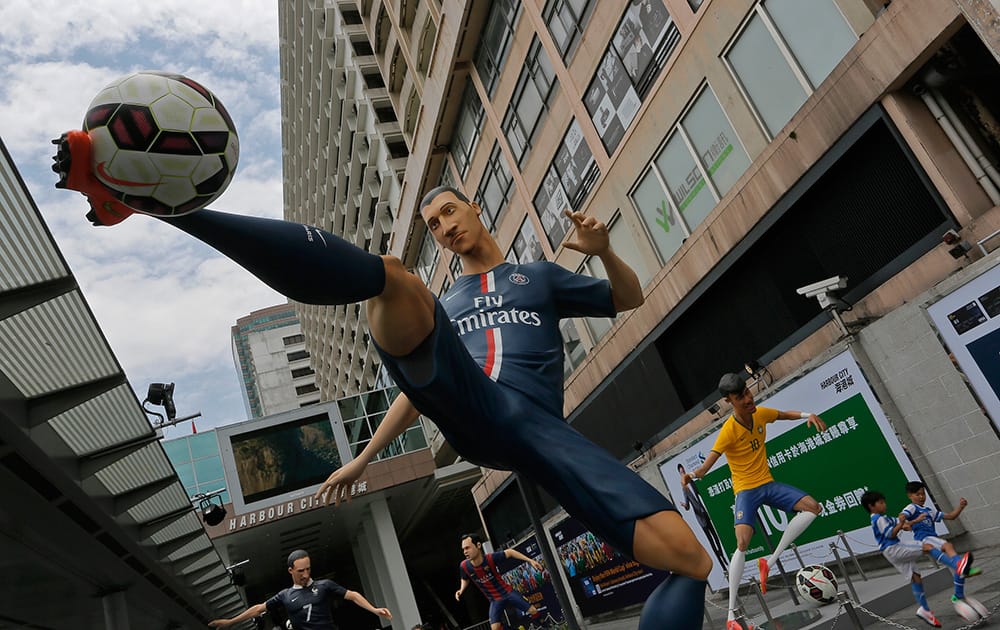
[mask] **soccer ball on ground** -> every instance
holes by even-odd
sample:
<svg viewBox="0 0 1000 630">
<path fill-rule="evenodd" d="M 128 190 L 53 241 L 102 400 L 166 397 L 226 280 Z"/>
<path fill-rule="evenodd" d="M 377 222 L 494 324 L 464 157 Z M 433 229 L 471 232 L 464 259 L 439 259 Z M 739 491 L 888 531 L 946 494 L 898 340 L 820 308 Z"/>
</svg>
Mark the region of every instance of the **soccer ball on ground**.
<svg viewBox="0 0 1000 630">
<path fill-rule="evenodd" d="M 971 622 L 975 622 L 981 619 L 984 619 L 989 616 L 989 611 L 981 602 L 969 596 L 967 596 L 962 599 L 952 598 L 953 606 L 957 614 L 965 620 Z"/>
<path fill-rule="evenodd" d="M 796 588 L 805 600 L 820 605 L 832 603 L 836 600 L 838 587 L 836 577 L 830 569 L 822 565 L 810 565 L 798 570 L 795 579 Z"/>
<path fill-rule="evenodd" d="M 95 208 L 118 204 L 127 208 L 120 220 L 131 211 L 158 216 L 178 216 L 203 208 L 221 195 L 231 180 L 238 161 L 239 141 L 231 118 L 219 99 L 199 83 L 181 75 L 146 71 L 119 78 L 102 89 L 90 104 L 84 120 L 83 131 L 64 134 L 54 168 L 64 179 L 56 186 L 76 189 L 87 194 Z"/>
</svg>

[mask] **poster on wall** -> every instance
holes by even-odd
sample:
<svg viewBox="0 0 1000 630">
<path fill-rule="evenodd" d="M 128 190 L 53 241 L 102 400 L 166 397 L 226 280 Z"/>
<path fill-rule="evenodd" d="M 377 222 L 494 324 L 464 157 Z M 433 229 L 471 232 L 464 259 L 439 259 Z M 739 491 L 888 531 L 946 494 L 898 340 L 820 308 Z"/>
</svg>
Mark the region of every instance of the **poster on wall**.
<svg viewBox="0 0 1000 630">
<path fill-rule="evenodd" d="M 557 622 L 561 622 L 564 617 L 552 584 L 549 568 L 544 566 L 544 560 L 535 537 L 532 536 L 512 548 L 543 565 L 542 571 L 536 571 L 529 563 L 509 558 L 503 560 L 497 564 L 497 568 L 505 581 L 539 611 L 541 620 L 549 616 Z"/>
<path fill-rule="evenodd" d="M 886 494 L 889 514 L 897 514 L 908 502 L 904 484 L 919 478 L 851 353 L 847 350 L 772 395 L 766 392 L 756 397 L 757 406 L 785 410 L 803 410 L 819 414 L 827 424 L 827 431 L 818 433 L 802 421 L 777 421 L 767 426 L 766 454 L 775 480 L 796 486 L 814 497 L 824 508 L 819 518 L 795 541 L 805 564 L 835 562 L 829 546 L 841 529 L 851 538 L 854 553 L 877 551 L 867 511 L 860 505 L 860 497 L 868 488 Z M 729 587 L 723 571 L 736 547 L 734 528 L 734 498 L 729 467 L 725 456 L 685 494 L 680 483 L 680 475 L 698 468 L 713 447 L 719 429 L 659 465 L 660 472 L 683 517 L 715 561 L 708 581 L 713 590 Z M 757 576 L 756 558 L 769 556 L 769 547 L 762 532 L 776 545 L 792 515 L 764 506 L 758 513 L 758 523 L 747 551 L 744 579 Z M 780 558 L 787 572 L 800 568 L 793 552 L 787 551 Z M 939 525 L 940 534 L 948 531 Z"/>
<path fill-rule="evenodd" d="M 995 425 L 1000 427 L 1000 265 L 995 267 L 955 290 L 926 309 L 942 339 L 963 372 L 985 411 Z"/>
<path fill-rule="evenodd" d="M 574 518 L 568 517 L 550 529 L 563 570 L 569 581 L 571 592 L 583 615 L 587 617 L 619 609 L 626 606 L 645 602 L 649 595 L 669 574 L 640 564 L 618 552 Z"/>
</svg>

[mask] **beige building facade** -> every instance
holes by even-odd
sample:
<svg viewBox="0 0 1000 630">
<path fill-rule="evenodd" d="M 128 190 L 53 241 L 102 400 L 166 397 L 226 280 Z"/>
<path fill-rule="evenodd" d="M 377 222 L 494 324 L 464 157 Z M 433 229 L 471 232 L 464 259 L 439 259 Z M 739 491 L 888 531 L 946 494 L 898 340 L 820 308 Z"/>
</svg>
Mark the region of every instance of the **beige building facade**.
<svg viewBox="0 0 1000 630">
<path fill-rule="evenodd" d="M 612 322 L 584 319 L 563 322 L 566 368 L 565 411 L 569 422 L 654 480 L 656 463 L 711 427 L 718 417 L 718 376 L 748 366 L 765 387 L 793 379 L 833 348 L 850 347 L 881 399 L 916 466 L 935 494 L 952 506 L 960 495 L 975 498 L 959 525 L 987 541 L 1000 540 L 1000 530 L 991 519 L 1000 473 L 990 458 L 1000 450 L 995 425 L 963 383 L 924 313 L 948 283 L 989 266 L 1000 219 L 1000 179 L 994 167 L 1000 147 L 1000 104 L 991 87 L 998 76 L 995 10 L 988 2 L 899 0 L 888 3 L 860 0 L 495 0 L 491 2 L 378 0 L 307 2 L 305 12 L 356 12 L 385 87 L 376 92 L 392 104 L 409 155 L 404 167 L 395 171 L 384 252 L 398 256 L 441 295 L 462 271 L 458 258 L 437 249 L 415 210 L 422 193 L 441 183 L 453 185 L 483 207 L 483 219 L 513 263 L 549 259 L 570 269 L 601 276 L 601 264 L 564 247 L 568 229 L 561 211 L 569 206 L 608 223 L 615 249 L 637 270 L 647 303 Z M 474 492 L 488 533 L 502 532 L 490 507 L 515 490 L 507 472 L 487 472 Z M 795 289 L 836 275 L 849 279 L 838 295 L 852 308 L 835 316 Z M 300 132 L 286 132 L 287 147 L 301 146 Z M 903 328 L 892 322 L 908 313 L 914 315 Z M 958 442 L 978 444 L 971 455 Z"/>
</svg>

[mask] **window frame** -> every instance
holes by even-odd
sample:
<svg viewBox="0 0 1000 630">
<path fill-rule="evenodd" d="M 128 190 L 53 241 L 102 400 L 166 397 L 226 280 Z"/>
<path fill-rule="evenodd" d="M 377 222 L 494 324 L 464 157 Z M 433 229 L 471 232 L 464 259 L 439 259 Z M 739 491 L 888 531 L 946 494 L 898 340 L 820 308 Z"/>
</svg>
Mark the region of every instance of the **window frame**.
<svg viewBox="0 0 1000 630">
<path fill-rule="evenodd" d="M 502 120 L 501 129 L 515 157 L 518 167 L 522 166 L 530 153 L 536 136 L 550 110 L 551 101 L 558 85 L 558 80 L 551 62 L 540 42 L 539 38 L 535 35 L 530 46 L 506 111 Z M 529 84 L 535 89 L 540 99 L 542 106 L 538 115 L 529 126 L 520 114 L 520 107 Z M 544 54 L 552 71 L 551 79 L 545 76 L 540 59 Z M 511 140 L 514 131 L 519 131 L 524 140 L 523 146 Z"/>
</svg>

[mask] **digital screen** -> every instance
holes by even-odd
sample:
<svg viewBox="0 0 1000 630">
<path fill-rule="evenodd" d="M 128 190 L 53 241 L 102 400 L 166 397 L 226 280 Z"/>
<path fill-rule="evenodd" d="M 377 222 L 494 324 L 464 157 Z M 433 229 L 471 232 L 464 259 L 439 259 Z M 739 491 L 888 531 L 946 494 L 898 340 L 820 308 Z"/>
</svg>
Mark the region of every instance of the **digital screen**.
<svg viewBox="0 0 1000 630">
<path fill-rule="evenodd" d="M 973 301 L 948 314 L 948 318 L 955 330 L 960 335 L 987 321 L 987 318 L 978 304 Z"/>
<path fill-rule="evenodd" d="M 318 484 L 324 481 L 341 463 L 330 417 L 324 414 L 304 418 L 296 421 L 272 426 L 230 437 L 235 466 L 245 504 L 251 503 Z"/>
</svg>

